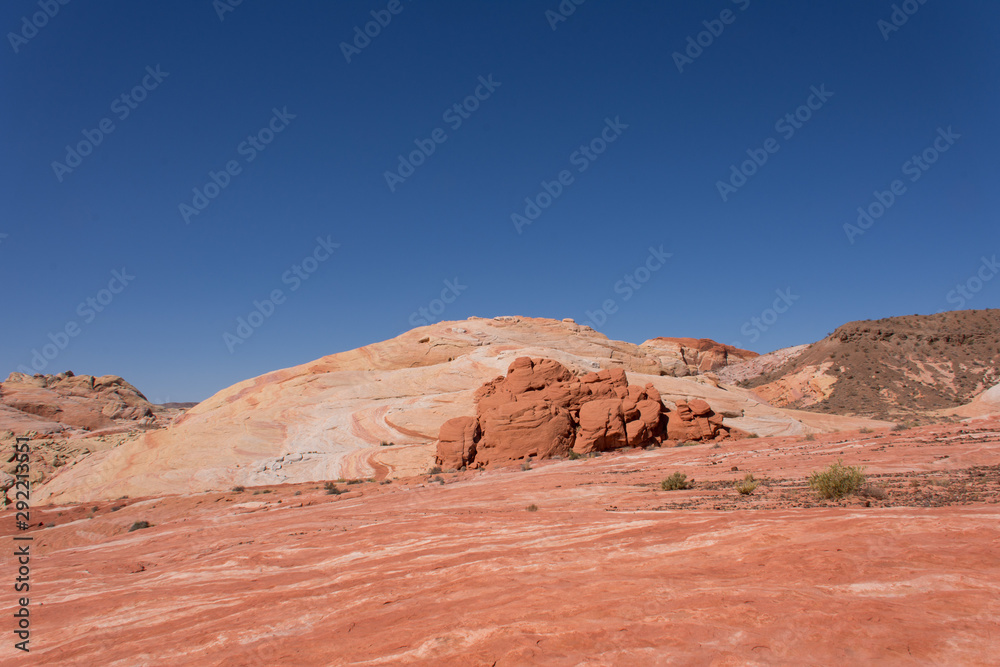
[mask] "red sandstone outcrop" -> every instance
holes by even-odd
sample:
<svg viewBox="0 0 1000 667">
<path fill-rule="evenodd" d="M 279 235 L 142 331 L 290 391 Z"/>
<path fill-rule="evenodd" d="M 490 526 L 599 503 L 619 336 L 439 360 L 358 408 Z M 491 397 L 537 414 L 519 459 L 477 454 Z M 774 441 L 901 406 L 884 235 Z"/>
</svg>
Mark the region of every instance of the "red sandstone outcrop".
<svg viewBox="0 0 1000 667">
<path fill-rule="evenodd" d="M 92 431 L 109 428 L 127 422 L 152 422 L 155 418 L 152 405 L 140 391 L 118 376 L 108 375 L 97 377 L 89 375 L 74 375 L 70 370 L 56 375 L 28 375 L 16 372 L 11 374 L 6 381 L 0 384 L 0 431 L 10 431 L 16 434 L 34 432 L 38 434 L 50 434 L 73 430 Z"/>
<path fill-rule="evenodd" d="M 665 423 L 667 437 L 682 440 L 709 440 L 728 437 L 729 430 L 704 400 L 677 403 L 677 414 L 673 419 L 667 415 L 659 393 L 650 382 L 644 387 L 629 385 L 624 369 L 608 369 L 578 377 L 555 360 L 518 357 L 510 366 L 507 374 L 484 384 L 475 394 L 477 415 L 450 419 L 441 426 L 435 461 L 446 468 L 483 467 L 532 457 L 545 458 L 568 455 L 570 451 L 582 454 L 663 443 Z"/>
</svg>

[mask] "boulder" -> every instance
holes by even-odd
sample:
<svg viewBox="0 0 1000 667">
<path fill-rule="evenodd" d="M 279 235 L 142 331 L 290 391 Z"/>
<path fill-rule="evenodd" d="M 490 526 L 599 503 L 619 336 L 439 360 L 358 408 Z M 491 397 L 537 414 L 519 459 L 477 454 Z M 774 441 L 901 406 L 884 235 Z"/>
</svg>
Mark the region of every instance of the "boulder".
<svg viewBox="0 0 1000 667">
<path fill-rule="evenodd" d="M 480 427 L 477 417 L 458 417 L 446 421 L 440 429 L 438 447 L 438 463 L 447 469 L 457 469 L 467 466 L 476 456 L 476 442 L 480 435 Z"/>
<path fill-rule="evenodd" d="M 624 418 L 622 401 L 612 398 L 594 400 L 583 404 L 580 409 L 580 426 L 572 449 L 579 454 L 583 454 L 599 451 L 607 451 L 627 445 L 628 441 Z"/>
<path fill-rule="evenodd" d="M 545 458 L 568 455 L 571 450 L 578 454 L 608 451 L 624 447 L 641 447 L 660 444 L 666 436 L 673 440 L 709 440 L 725 437 L 729 431 L 707 402 L 699 399 L 678 402 L 674 413 L 667 414 L 659 393 L 652 384 L 630 386 L 624 369 L 605 369 L 578 377 L 554 360 L 519 357 L 510 364 L 507 374 L 487 382 L 475 392 L 476 415 L 446 421 L 440 429 L 436 458 L 438 464 L 450 468 L 501 465 L 530 457 Z"/>
</svg>

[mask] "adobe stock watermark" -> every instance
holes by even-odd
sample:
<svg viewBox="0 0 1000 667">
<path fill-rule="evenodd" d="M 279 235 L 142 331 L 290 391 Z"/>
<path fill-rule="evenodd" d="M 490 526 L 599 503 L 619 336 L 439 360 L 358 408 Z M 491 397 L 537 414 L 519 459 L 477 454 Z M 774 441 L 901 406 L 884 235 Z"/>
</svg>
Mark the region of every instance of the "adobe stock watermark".
<svg viewBox="0 0 1000 667">
<path fill-rule="evenodd" d="M 902 179 L 894 179 L 885 191 L 874 190 L 873 195 L 874 200 L 865 206 L 859 206 L 856 224 L 844 223 L 843 228 L 849 242 L 853 245 L 857 237 L 862 235 L 874 225 L 909 189 Z M 962 136 L 952 131 L 952 125 L 946 129 L 938 128 L 937 136 L 929 146 L 903 163 L 901 167 L 902 174 L 912 183 L 916 182 L 937 162 L 941 155 L 949 150 Z"/>
<path fill-rule="evenodd" d="M 705 50 L 713 45 L 716 39 L 722 35 L 726 27 L 735 23 L 738 14 L 728 8 L 721 11 L 717 19 L 706 20 L 701 23 L 706 29 L 694 35 L 687 37 L 685 49 L 683 53 L 676 51 L 671 55 L 679 72 L 683 73 L 685 65 L 690 65 L 703 54 Z M 732 3 L 737 5 L 741 11 L 745 11 L 751 4 L 751 0 L 731 0 Z"/>
<path fill-rule="evenodd" d="M 444 287 L 441 291 L 439 297 L 431 300 L 426 307 L 421 307 L 416 311 L 410 314 L 408 322 L 411 327 L 425 326 L 440 321 L 443 314 L 449 304 L 453 303 L 469 287 L 458 282 L 460 278 L 456 277 L 452 280 L 443 280 Z"/>
<path fill-rule="evenodd" d="M 888 21 L 884 19 L 879 19 L 876 25 L 886 42 L 889 40 L 891 34 L 901 29 L 908 21 L 929 0 L 905 0 L 900 4 L 893 4 L 891 7 L 892 11 Z"/>
<path fill-rule="evenodd" d="M 13 590 L 23 595 L 17 599 L 17 611 L 13 613 L 16 628 L 13 632 L 20 641 L 13 644 L 14 648 L 26 652 L 30 652 L 31 621 L 30 616 L 30 599 L 31 567 L 31 544 L 34 538 L 31 534 L 21 535 L 14 534 L 13 538 L 14 544 L 14 562 L 17 566 Z M 14 454 L 9 461 L 16 462 L 14 470 L 14 524 L 18 531 L 27 531 L 31 525 L 31 455 L 30 439 L 26 437 L 15 437 Z M 7 496 L 3 495 L 3 506 L 7 507 Z"/>
<path fill-rule="evenodd" d="M 748 159 L 738 165 L 732 163 L 729 179 L 725 181 L 717 181 L 716 186 L 723 202 L 727 202 L 729 197 L 745 185 L 768 161 L 770 156 L 780 151 L 781 145 L 775 137 L 770 137 L 763 142 L 762 148 L 750 148 L 746 150 Z M 779 118 L 774 125 L 775 131 L 779 133 L 785 141 L 792 139 L 799 130 L 813 117 L 814 113 L 820 110 L 834 94 L 825 88 L 825 84 L 821 84 L 819 88 L 813 85 L 810 89 L 811 93 L 802 104 L 793 111 Z"/>
<path fill-rule="evenodd" d="M 561 0 L 555 10 L 550 9 L 545 11 L 544 16 L 550 26 L 552 31 L 555 31 L 560 23 L 567 21 L 569 17 L 573 15 L 578 7 L 584 4 L 587 0 Z"/>
<path fill-rule="evenodd" d="M 34 13 L 29 17 L 23 15 L 19 32 L 8 32 L 8 39 L 15 54 L 19 53 L 20 48 L 36 36 L 41 29 L 48 25 L 49 21 L 59 13 L 61 7 L 69 4 L 70 0 L 38 0 L 37 5 L 42 10 Z"/>
<path fill-rule="evenodd" d="M 614 293 L 622 295 L 621 302 L 626 303 L 662 268 L 673 254 L 664 252 L 662 244 L 657 248 L 650 245 L 646 259 L 630 272 L 625 274 L 621 279 L 614 283 L 613 288 Z M 608 298 L 603 301 L 598 309 L 585 311 L 587 319 L 583 324 L 595 329 L 605 324 L 609 316 L 617 313 L 620 307 L 617 298 Z"/>
<path fill-rule="evenodd" d="M 66 144 L 64 162 L 54 161 L 50 164 L 56 177 L 60 184 L 66 175 L 71 173 L 82 164 L 84 158 L 90 155 L 117 127 L 111 117 L 105 117 L 99 121 L 94 129 L 82 129 L 83 138 L 74 145 Z M 169 76 L 169 72 L 162 72 L 158 63 L 154 68 L 150 66 L 145 67 L 146 74 L 136 86 L 112 100 L 110 110 L 119 121 L 125 121 L 141 102 Z"/>
<path fill-rule="evenodd" d="M 190 223 L 192 217 L 201 214 L 221 193 L 231 182 L 233 178 L 242 173 L 243 166 L 238 159 L 229 159 L 218 172 L 212 170 L 208 171 L 208 179 L 203 186 L 192 188 L 193 195 L 190 203 L 182 202 L 178 206 L 180 214 L 186 225 Z M 246 164 L 250 163 L 274 141 L 276 135 L 285 130 L 296 115 L 288 112 L 286 106 L 279 110 L 275 106 L 272 110 L 272 116 L 266 125 L 237 145 L 236 152 Z"/>
<path fill-rule="evenodd" d="M 47 335 L 49 342 L 31 350 L 31 368 L 18 364 L 17 371 L 30 375 L 44 371 L 69 345 L 71 340 L 82 333 L 83 327 L 93 322 L 136 277 L 128 273 L 125 266 L 120 270 L 112 270 L 107 286 L 79 303 L 75 311 L 80 320 L 71 319 L 62 327 L 54 333 L 50 332 Z"/>
<path fill-rule="evenodd" d="M 795 301 L 799 300 L 800 296 L 792 294 L 790 287 L 783 290 L 779 289 L 775 290 L 776 297 L 770 307 L 762 310 L 759 316 L 753 316 L 740 327 L 741 334 L 750 338 L 750 344 L 756 343 L 760 338 L 762 334 L 766 332 L 791 308 Z M 733 347 L 741 348 L 743 344 L 742 340 L 731 343 Z"/>
<path fill-rule="evenodd" d="M 946 300 L 949 304 L 954 304 L 955 308 L 960 310 L 980 292 L 988 282 L 992 280 L 1000 271 L 1000 264 L 998 264 L 996 254 L 989 258 L 985 256 L 981 257 L 981 263 L 977 271 L 964 282 L 955 285 L 955 288 L 947 293 Z"/>
<path fill-rule="evenodd" d="M 398 164 L 395 171 L 384 171 L 384 177 L 390 192 L 395 192 L 397 186 L 405 182 L 436 150 L 438 145 L 447 141 L 448 135 L 443 128 L 439 127 L 429 133 L 429 138 L 423 139 L 418 138 L 414 140 L 416 148 L 406 155 L 398 154 Z M 470 95 L 445 109 L 441 118 L 453 131 L 457 131 L 463 124 L 480 107 L 481 103 L 489 99 L 502 82 L 494 81 L 492 73 L 485 77 L 481 76 L 477 78 L 478 84 Z"/>
<path fill-rule="evenodd" d="M 237 345 L 244 343 L 272 316 L 278 306 L 284 304 L 287 298 L 283 289 L 275 288 L 269 292 L 265 299 L 252 301 L 253 308 L 246 317 L 237 317 L 236 322 L 235 333 L 223 332 L 222 339 L 230 353 L 234 353 Z M 329 259 L 340 244 L 332 242 L 329 234 L 326 238 L 316 237 L 316 245 L 308 255 L 282 273 L 280 279 L 282 284 L 289 286 L 288 293 L 295 292 L 319 269 L 320 265 Z"/>
<path fill-rule="evenodd" d="M 229 13 L 234 12 L 236 8 L 242 4 L 243 0 L 213 0 L 212 5 L 216 12 L 220 22 L 224 22 L 226 14 Z"/>
<path fill-rule="evenodd" d="M 575 182 L 575 177 L 569 169 L 560 170 L 552 181 L 541 180 L 540 184 L 541 188 L 537 194 L 525 198 L 525 207 L 521 213 L 512 213 L 510 219 L 517 233 L 522 235 L 524 227 L 530 225 L 541 216 L 542 212 L 551 206 L 553 202 L 561 196 L 566 188 Z M 616 116 L 614 120 L 606 117 L 604 126 L 598 135 L 589 142 L 581 145 L 569 156 L 568 160 L 578 173 L 583 173 L 606 151 L 610 144 L 614 143 L 630 125 L 620 122 L 620 116 Z"/>
<path fill-rule="evenodd" d="M 363 27 L 355 25 L 353 39 L 350 43 L 342 41 L 339 46 L 348 64 L 350 64 L 353 56 L 358 55 L 371 44 L 373 39 L 379 36 L 384 28 L 388 27 L 393 17 L 399 15 L 405 8 L 400 0 L 389 0 L 385 9 L 372 10 L 370 14 L 373 20 L 366 22 Z"/>
</svg>

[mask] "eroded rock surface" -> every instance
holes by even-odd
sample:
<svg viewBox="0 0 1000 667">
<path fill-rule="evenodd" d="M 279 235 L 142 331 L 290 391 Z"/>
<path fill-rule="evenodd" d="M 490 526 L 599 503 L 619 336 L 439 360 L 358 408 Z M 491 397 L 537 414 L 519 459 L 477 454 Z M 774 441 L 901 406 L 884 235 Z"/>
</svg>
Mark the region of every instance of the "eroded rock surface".
<svg viewBox="0 0 1000 667">
<path fill-rule="evenodd" d="M 108 375 L 97 377 L 89 375 L 74 375 L 70 370 L 56 375 L 29 375 L 16 372 L 11 374 L 5 382 L 0 383 L 0 431 L 10 431 L 16 434 L 31 433 L 45 435 L 64 432 L 97 431 L 118 425 L 143 421 L 150 423 L 155 420 L 153 406 L 139 390 L 118 376 Z"/>
</svg>

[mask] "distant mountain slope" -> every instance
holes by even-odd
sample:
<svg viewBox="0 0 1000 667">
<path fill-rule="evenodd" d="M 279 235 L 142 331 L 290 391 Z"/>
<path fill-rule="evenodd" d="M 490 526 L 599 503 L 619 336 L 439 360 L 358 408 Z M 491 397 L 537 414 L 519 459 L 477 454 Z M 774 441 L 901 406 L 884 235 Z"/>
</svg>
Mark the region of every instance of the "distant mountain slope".
<svg viewBox="0 0 1000 667">
<path fill-rule="evenodd" d="M 888 419 L 923 418 L 938 410 L 949 409 L 967 403 L 1000 380 L 1000 309 L 957 311 L 924 316 L 917 315 L 847 323 L 776 369 L 741 383 L 772 405 L 805 409 L 812 411 Z"/>
<path fill-rule="evenodd" d="M 714 372 L 732 365 L 758 357 L 758 353 L 719 343 L 710 339 L 658 337 L 644 342 L 641 346 L 654 350 L 666 367 L 672 368 L 671 374 L 676 376 L 693 375 L 705 372 Z"/>
</svg>

